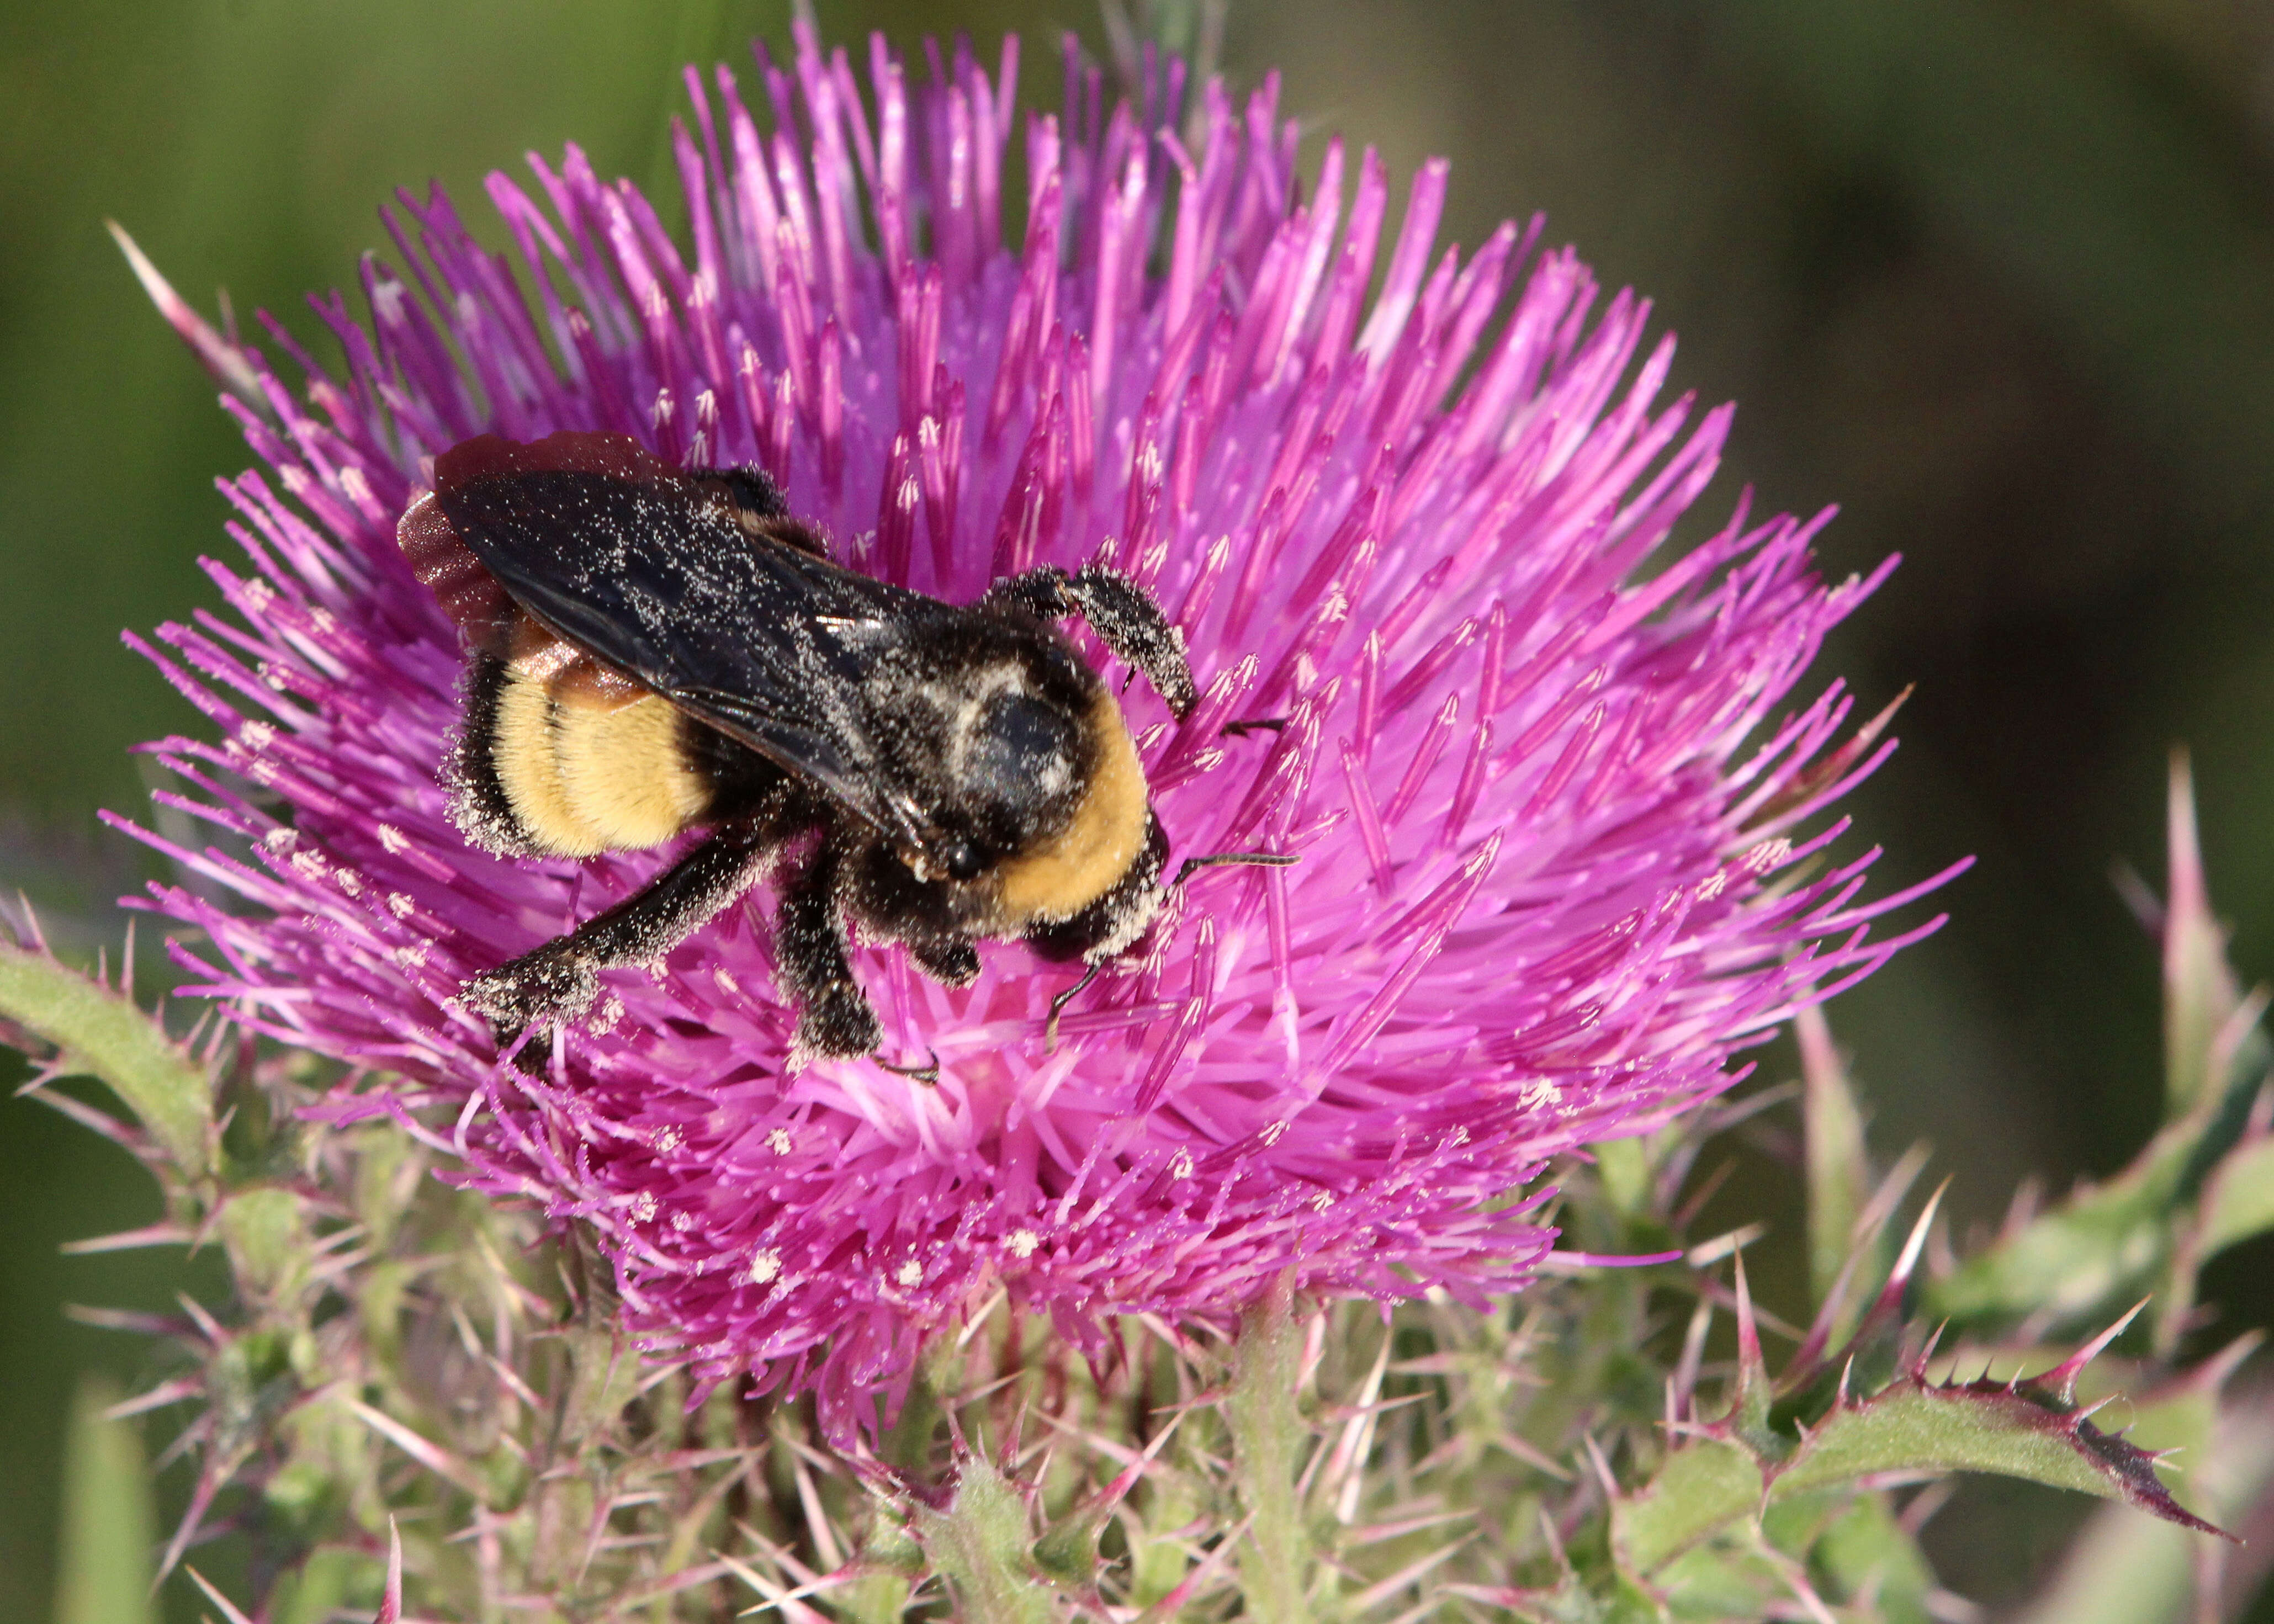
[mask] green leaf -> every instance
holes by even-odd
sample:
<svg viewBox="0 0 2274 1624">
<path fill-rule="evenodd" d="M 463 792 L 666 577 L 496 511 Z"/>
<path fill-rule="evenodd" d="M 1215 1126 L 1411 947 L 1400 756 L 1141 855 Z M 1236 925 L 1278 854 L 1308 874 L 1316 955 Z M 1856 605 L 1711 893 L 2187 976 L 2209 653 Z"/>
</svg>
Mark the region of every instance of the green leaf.
<svg viewBox="0 0 2274 1624">
<path fill-rule="evenodd" d="M 1871 1401 L 1836 1411 L 1815 1430 L 1771 1484 L 1772 1498 L 1838 1485 L 1882 1472 L 1969 1470 L 1990 1472 L 2120 1500 L 2200 1531 L 2217 1531 L 2178 1506 L 2157 1478 L 2150 1456 L 2096 1427 L 2075 1408 L 2034 1387 L 1988 1381 L 1939 1386 L 1906 1377 Z"/>
<path fill-rule="evenodd" d="M 2082 1525 L 2059 1566 L 2014 1624 L 2180 1624 L 2194 1618 L 2203 1543 L 2183 1529 L 2135 1517 L 2110 1507 Z M 2274 1478 L 2274 1414 L 2250 1402 L 2221 1405 L 2210 1383 L 2197 1378 L 2186 1383 L 2176 1398 L 2143 1401 L 2132 1435 L 2162 1447 L 2184 1446 L 2195 1491 L 2208 1497 L 2207 1509 L 2224 1518 L 2244 1519 Z"/>
<path fill-rule="evenodd" d="M 1823 1531 L 1813 1547 L 1813 1565 L 1819 1569 L 1831 1590 L 1842 1600 L 1872 1595 L 1885 1624 L 1932 1624 L 1927 1599 L 1935 1588 L 1935 1575 L 1913 1536 L 1898 1522 L 1884 1493 L 1859 1495 Z M 2156 1527 L 2137 1519 L 2126 1519 L 2135 1526 Z"/>
<path fill-rule="evenodd" d="M 83 1379 L 70 1412 L 65 1455 L 60 1561 L 55 1624 L 155 1624 L 157 1611 L 153 1596 L 155 1515 L 138 1432 L 129 1421 L 107 1419 L 104 1412 L 117 1396 L 102 1377 Z"/>
<path fill-rule="evenodd" d="M 1613 1548 L 1623 1569 L 1645 1577 L 1710 1538 L 1728 1532 L 1753 1531 L 1762 1511 L 1795 1497 L 1848 1487 L 1879 1474 L 1983 1471 L 2117 1500 L 2198 1532 L 2219 1531 L 2180 1507 L 2156 1476 L 2152 1457 L 2124 1440 L 2101 1432 L 2066 1397 L 2038 1384 L 1984 1381 L 1938 1386 L 1910 1373 L 1863 1402 L 1846 1402 L 1826 1417 L 1782 1459 L 1763 1458 L 1723 1422 L 1707 1427 L 1668 1457 L 1649 1485 L 1612 1507 Z"/>
<path fill-rule="evenodd" d="M 2072 1197 L 1969 1259 L 1950 1274 L 1928 1285 L 1924 1317 L 1954 1321 L 1962 1327 L 2048 1312 L 2059 1322 L 2072 1322 L 2105 1312 L 2121 1297 L 2135 1297 L 2161 1269 L 2172 1245 L 2171 1219 L 2182 1175 L 2194 1153 L 2196 1136 L 2188 1124 L 2165 1128 L 2131 1166 L 2105 1184 L 2083 1186 Z"/>
<path fill-rule="evenodd" d="M 1670 1455 L 1653 1480 L 1637 1494 L 1615 1505 L 1612 1519 L 1613 1547 L 1623 1568 L 1645 1575 L 1706 1538 L 1754 1514 L 1765 1500 L 1766 1479 L 1761 1466 L 1737 1444 L 1714 1437 L 1693 1440 Z"/>
<path fill-rule="evenodd" d="M 1807 1226 L 1812 1300 L 1820 1304 L 1828 1298 L 1856 1244 L 1856 1224 L 1871 1191 L 1871 1174 L 1865 1147 L 1862 1113 L 1821 1011 L 1811 1007 L 1800 1012 L 1794 1024 L 1802 1057 L 1808 1206 Z"/>
<path fill-rule="evenodd" d="M 265 1295 L 275 1295 L 294 1282 L 312 1261 L 300 1198 L 288 1190 L 260 1189 L 241 1192 L 230 1198 L 221 1213 L 222 1229 L 240 1283 Z"/>
<path fill-rule="evenodd" d="M 1037 1575 L 1028 1555 L 1032 1538 L 1027 1507 L 1013 1486 L 983 1457 L 974 1455 L 962 1460 L 953 1500 L 945 1513 L 918 1505 L 914 1511 L 914 1524 L 925 1553 L 954 1586 L 963 1616 L 976 1624 L 1056 1624 L 1060 1613 L 1050 1588 Z"/>
<path fill-rule="evenodd" d="M 2220 1037 L 2242 1002 L 2240 988 L 2226 960 L 2225 933 L 2211 912 L 2202 862 L 2189 767 L 2184 752 L 2175 752 L 2172 762 L 2167 812 L 2167 891 L 2163 936 L 2166 1119 L 2179 1121 L 2224 1096 L 2228 1080 Z"/>
<path fill-rule="evenodd" d="M 0 1012 L 59 1049 L 64 1071 L 99 1078 L 129 1107 L 186 1177 L 196 1179 L 207 1171 L 207 1141 L 212 1122 L 210 1086 L 202 1071 L 188 1061 L 154 1018 L 137 1007 L 130 999 L 42 953 L 0 944 Z"/>
<path fill-rule="evenodd" d="M 1627 1139 L 1600 1142 L 1588 1147 L 1596 1159 L 1599 1177 L 1608 1197 L 1620 1214 L 1631 1216 L 1645 1210 L 1650 1196 L 1652 1169 L 1646 1144 L 1642 1139 Z"/>
<path fill-rule="evenodd" d="M 2240 1146 L 2218 1162 L 2205 1186 L 2199 1214 L 2199 1227 L 2195 1242 L 2195 1258 L 2200 1264 L 2228 1246 L 2274 1229 L 2274 1135 Z"/>
</svg>

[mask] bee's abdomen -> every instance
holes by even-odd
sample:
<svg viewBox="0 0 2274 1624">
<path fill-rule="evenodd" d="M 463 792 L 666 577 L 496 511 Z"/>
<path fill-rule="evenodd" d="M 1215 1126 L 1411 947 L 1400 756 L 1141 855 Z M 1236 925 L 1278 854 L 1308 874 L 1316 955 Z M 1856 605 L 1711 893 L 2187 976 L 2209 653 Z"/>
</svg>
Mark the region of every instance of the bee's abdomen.
<svg viewBox="0 0 2274 1624">
<path fill-rule="evenodd" d="M 600 668 L 587 658 L 556 642 L 504 659 L 480 658 L 470 679 L 466 730 L 457 775 L 459 823 L 478 838 L 493 846 L 572 856 L 658 846 L 707 816 L 712 806 L 714 780 L 689 741 L 695 725 L 666 701 Z"/>
</svg>

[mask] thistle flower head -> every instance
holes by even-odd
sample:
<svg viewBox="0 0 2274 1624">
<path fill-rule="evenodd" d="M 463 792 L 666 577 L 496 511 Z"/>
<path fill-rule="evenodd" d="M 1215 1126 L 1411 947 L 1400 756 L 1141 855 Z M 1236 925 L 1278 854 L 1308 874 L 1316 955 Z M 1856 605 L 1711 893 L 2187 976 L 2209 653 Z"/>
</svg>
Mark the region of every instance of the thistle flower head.
<svg viewBox="0 0 2274 1624">
<path fill-rule="evenodd" d="M 633 1332 L 708 1377 L 817 1389 L 840 1429 L 905 1379 L 922 1340 L 1002 1289 L 1093 1349 L 1112 1312 L 1227 1319 L 1283 1277 L 1315 1294 L 1476 1296 L 1519 1284 L 1552 1238 L 1511 1196 L 1559 1152 L 1647 1128 L 1729 1081 L 1731 1055 L 1920 935 L 1867 940 L 1863 859 L 1807 865 L 1843 827 L 1816 817 L 1890 748 L 1835 744 L 1850 704 L 1837 685 L 1771 724 L 1822 637 L 1884 575 L 1826 588 L 1807 562 L 1817 521 L 1734 515 L 1686 548 L 1670 539 L 1715 470 L 1729 414 L 1659 403 L 1671 341 L 1644 350 L 1649 307 L 1508 224 L 1470 257 L 1435 245 L 1447 172 L 1425 167 L 1391 241 L 1384 166 L 1334 143 L 1306 176 L 1271 80 L 1243 103 L 1156 58 L 1118 103 L 1068 48 L 1063 112 L 1018 117 L 1016 41 L 990 73 L 960 44 L 914 71 L 877 40 L 863 72 L 805 33 L 789 65 L 759 60 L 772 132 L 722 68 L 676 136 L 689 231 L 675 242 L 638 190 L 597 177 L 581 152 L 488 184 L 511 250 L 482 248 L 438 191 L 385 215 L 400 259 L 364 262 L 362 319 L 337 294 L 315 302 L 345 359 L 328 371 L 267 323 L 306 380 L 297 395 L 258 350 L 214 332 L 141 267 L 268 467 L 226 484 L 246 563 L 208 565 L 230 608 L 141 645 L 222 733 L 153 747 L 184 786 L 162 797 L 218 831 L 201 847 L 142 834 L 182 865 L 154 906 L 205 935 L 177 951 L 244 1026 L 351 1064 L 337 1114 L 391 1112 L 456 1154 L 469 1182 L 589 1225 L 613 1261 Z M 763 892 L 645 971 L 606 972 L 599 1001 L 533 1068 L 506 1062 L 459 986 L 629 892 L 668 854 L 523 862 L 470 849 L 438 785 L 463 659 L 452 628 L 395 550 L 395 523 L 445 447 L 485 430 L 527 440 L 565 428 L 629 432 L 674 462 L 764 465 L 856 568 L 958 602 L 1031 565 L 1107 560 L 1150 590 L 1183 630 L 1203 697 L 1180 724 L 1140 684 L 1124 696 L 1174 856 L 1254 849 L 1296 855 L 1291 868 L 1205 869 L 1171 894 L 1148 936 L 1043 1027 L 1073 975 L 1013 944 L 987 944 L 976 983 L 952 990 L 915 975 L 897 948 L 855 954 L 893 1051 L 938 1056 L 936 1086 L 859 1060 L 793 1066 Z"/>
</svg>

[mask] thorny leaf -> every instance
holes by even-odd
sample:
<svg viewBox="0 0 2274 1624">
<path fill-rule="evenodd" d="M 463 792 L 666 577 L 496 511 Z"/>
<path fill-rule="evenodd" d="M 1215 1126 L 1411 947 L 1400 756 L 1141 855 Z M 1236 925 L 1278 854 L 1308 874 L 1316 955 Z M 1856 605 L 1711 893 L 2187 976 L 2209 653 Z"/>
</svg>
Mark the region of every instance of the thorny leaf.
<svg viewBox="0 0 2274 1624">
<path fill-rule="evenodd" d="M 1938 1383 L 1928 1380 L 1923 1360 L 1867 1400 L 1841 1402 L 1781 1453 L 1761 1450 L 1736 1408 L 1674 1452 L 1652 1482 L 1619 1501 L 1613 1511 L 1614 1548 L 1623 1566 L 1646 1576 L 1706 1538 L 1754 1524 L 1764 1509 L 1788 1498 L 1894 1474 L 1936 1475 L 1955 1470 L 1984 1471 L 2120 1500 L 2204 1534 L 2220 1532 L 2179 1505 L 2156 1476 L 2155 1456 L 2096 1426 L 2071 1395 L 2075 1372 L 2097 1343 L 2042 1380 Z"/>
</svg>

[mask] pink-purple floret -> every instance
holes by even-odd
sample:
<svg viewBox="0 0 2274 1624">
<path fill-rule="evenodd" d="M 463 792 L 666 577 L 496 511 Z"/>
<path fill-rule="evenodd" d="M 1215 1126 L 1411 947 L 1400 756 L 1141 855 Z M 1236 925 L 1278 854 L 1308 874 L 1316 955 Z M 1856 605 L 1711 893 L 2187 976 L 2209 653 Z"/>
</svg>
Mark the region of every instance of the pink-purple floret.
<svg viewBox="0 0 2274 1624">
<path fill-rule="evenodd" d="M 927 85 L 877 41 L 867 84 L 808 35 L 789 68 L 759 59 L 776 133 L 763 135 L 723 67 L 676 142 L 694 251 L 684 255 L 629 183 L 603 184 L 573 147 L 532 193 L 492 177 L 514 253 L 478 248 L 439 191 L 387 219 L 410 276 L 366 259 L 367 327 L 336 295 L 316 304 L 347 357 L 335 377 L 267 326 L 308 375 L 305 404 L 258 356 L 166 297 L 167 312 L 232 388 L 225 402 L 274 473 L 225 483 L 250 569 L 207 565 L 236 614 L 163 628 L 150 655 L 225 736 L 154 746 L 186 789 L 160 797 L 223 831 L 204 850 L 137 831 L 183 868 L 154 906 L 205 933 L 176 951 L 245 1027 L 352 1063 L 334 1115 L 392 1113 L 454 1154 L 474 1186 L 589 1223 L 614 1262 L 631 1333 L 704 1378 L 817 1391 L 834 1429 L 864 1425 L 903 1387 L 922 1340 L 1005 1290 L 1094 1351 L 1115 1312 L 1224 1320 L 1289 1274 L 1301 1290 L 1389 1298 L 1437 1286 L 1465 1300 L 1520 1284 L 1553 1238 L 1519 1193 L 1555 1154 L 1648 1128 L 1730 1082 L 1729 1056 L 1933 927 L 1866 941 L 1864 921 L 1933 885 L 1859 905 L 1866 855 L 1795 876 L 1845 826 L 1805 827 L 1891 748 L 1834 750 L 1851 704 L 1839 687 L 1765 727 L 1826 634 L 1885 575 L 1826 589 L 1807 560 L 1816 521 L 1745 516 L 1643 573 L 1715 470 L 1729 413 L 1655 406 L 1671 340 L 1634 366 L 1649 307 L 1623 291 L 1600 309 L 1586 267 L 1506 224 L 1471 259 L 1434 252 L 1445 167 L 1416 177 L 1380 296 L 1367 301 L 1389 197 L 1382 163 L 1330 144 L 1306 188 L 1272 79 L 1244 106 L 1149 56 L 1139 91 L 1105 114 L 1101 77 L 1068 56 L 1065 113 L 1027 117 L 1024 249 L 1002 245 L 1017 42 L 990 78 L 964 46 L 930 54 Z M 855 955 L 886 1024 L 885 1058 L 939 1058 L 937 1087 L 860 1061 L 786 1068 L 793 1017 L 773 991 L 765 898 L 731 912 L 654 970 L 608 973 L 596 1011 L 561 1036 L 541 1078 L 499 1059 L 487 1026 L 452 1001 L 458 984 L 628 893 L 663 856 L 513 862 L 469 848 L 436 786 L 463 658 L 451 628 L 395 553 L 395 525 L 432 455 L 484 429 L 527 440 L 561 428 L 621 430 L 689 463 L 763 462 L 858 568 L 960 601 L 1030 564 L 1108 559 L 1151 590 L 1184 628 L 1204 699 L 1179 726 L 1140 683 L 1125 695 L 1175 855 L 1251 848 L 1300 854 L 1294 868 L 1210 869 L 1174 895 L 1150 939 L 1072 1004 L 1053 1051 L 1042 1026 L 1072 974 L 996 944 L 968 991 L 922 980 L 896 950 Z"/>
</svg>

